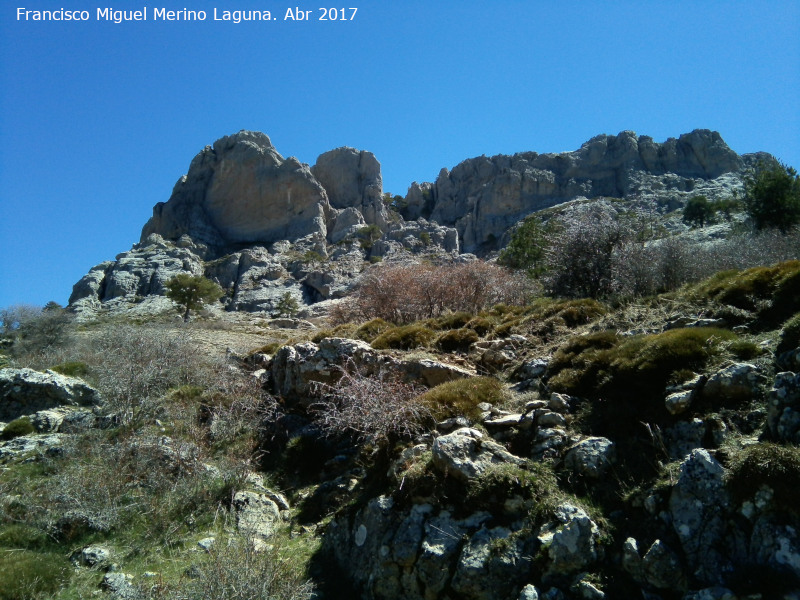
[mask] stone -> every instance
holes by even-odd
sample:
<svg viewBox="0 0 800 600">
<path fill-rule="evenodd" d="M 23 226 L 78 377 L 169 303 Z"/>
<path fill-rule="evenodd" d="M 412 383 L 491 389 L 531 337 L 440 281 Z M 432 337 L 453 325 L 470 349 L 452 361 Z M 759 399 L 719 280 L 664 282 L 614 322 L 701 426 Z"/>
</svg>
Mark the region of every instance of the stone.
<svg viewBox="0 0 800 600">
<path fill-rule="evenodd" d="M 769 439 L 796 444 L 800 444 L 800 373 L 796 374 L 792 372 L 781 372 L 776 375 L 773 384 L 768 394 L 767 411 L 767 419 L 765 429 L 765 434 Z"/>
<path fill-rule="evenodd" d="M 276 150 L 267 136 L 259 132 L 241 131 L 236 134 L 221 138 L 200 152 L 192 161 L 187 174 L 178 181 L 169 200 L 155 205 L 152 216 L 142 229 L 142 241 L 154 232 L 169 240 L 177 240 L 184 234 L 211 247 L 245 243 L 270 243 L 285 239 L 296 239 L 315 232 L 326 236 L 325 216 L 330 207 L 325 189 L 312 174 L 311 169 L 294 158 L 284 159 Z"/>
<path fill-rule="evenodd" d="M 600 531 L 597 525 L 583 509 L 569 504 L 563 504 L 554 511 L 554 521 L 547 523 L 539 530 L 538 537 L 539 541 L 547 548 L 546 553 L 549 560 L 547 574 L 551 576 L 556 575 L 560 577 L 582 571 L 593 564 L 604 555 L 599 543 Z"/>
<path fill-rule="evenodd" d="M 81 379 L 65 376 L 52 371 L 41 372 L 26 368 L 6 368 L 0 370 L 0 421 L 10 421 L 24 415 L 32 415 L 40 411 L 62 406 L 79 406 L 95 405 L 101 403 L 100 394 Z"/>
<path fill-rule="evenodd" d="M 515 374 L 523 380 L 540 378 L 546 371 L 549 363 L 548 359 L 542 358 L 533 359 L 524 361 Z"/>
<path fill-rule="evenodd" d="M 457 229 L 463 251 L 473 252 L 488 245 L 496 247 L 511 226 L 530 213 L 582 196 L 589 198 L 629 196 L 636 189 L 641 194 L 667 188 L 675 194 L 687 197 L 692 193 L 702 193 L 694 183 L 690 186 L 685 183 L 687 179 L 711 180 L 742 169 L 744 160 L 726 145 L 718 133 L 707 130 L 697 130 L 660 144 L 649 137 L 626 131 L 615 136 L 603 135 L 592 138 L 577 151 L 555 154 L 520 153 L 510 156 L 478 157 L 464 161 L 450 170 L 442 169 L 435 183 L 412 185 L 406 198 L 408 217 L 420 216 Z M 705 194 L 714 198 L 713 186 Z"/>
<path fill-rule="evenodd" d="M 56 455 L 61 452 L 64 444 L 64 435 L 60 433 L 52 433 L 17 437 L 7 441 L 0 441 L 0 462 L 11 460 L 32 454 L 43 455 Z"/>
<path fill-rule="evenodd" d="M 241 533 L 258 541 L 269 539 L 274 533 L 281 518 L 279 506 L 264 493 L 245 491 L 240 491 L 233 496 L 232 506 L 236 515 L 237 528 Z"/>
<path fill-rule="evenodd" d="M 590 437 L 580 441 L 567 451 L 564 459 L 566 467 L 578 473 L 594 479 L 600 479 L 606 474 L 609 468 L 616 460 L 616 452 L 614 443 L 609 439 L 602 437 Z"/>
<path fill-rule="evenodd" d="M 673 393 L 667 396 L 665 400 L 665 406 L 668 412 L 673 415 L 677 415 L 683 413 L 690 407 L 695 395 L 694 390 L 685 390 Z"/>
<path fill-rule="evenodd" d="M 434 442 L 432 448 L 433 464 L 443 473 L 465 480 L 481 476 L 491 465 L 507 463 L 521 465 L 526 461 L 511 454 L 502 446 L 487 438 L 479 431 L 469 428 L 461 428 L 449 434 L 438 437 Z"/>
<path fill-rule="evenodd" d="M 539 600 L 540 595 L 536 587 L 532 584 L 528 584 L 523 587 L 518 596 L 517 600 Z"/>
<path fill-rule="evenodd" d="M 142 592 L 131 583 L 132 576 L 119 571 L 113 571 L 105 574 L 101 583 L 101 587 L 108 591 L 113 597 L 122 600 L 144 600 L 145 594 Z"/>
<path fill-rule="evenodd" d="M 570 398 L 567 394 L 552 393 L 548 402 L 548 408 L 554 412 L 563 413 L 569 412 Z"/>
<path fill-rule="evenodd" d="M 387 222 L 387 212 L 382 200 L 382 180 L 380 164 L 372 153 L 347 147 L 342 147 L 324 153 L 317 158 L 316 164 L 312 167 L 311 172 L 325 189 L 331 206 L 336 209 L 356 208 L 363 216 L 363 220 L 368 224 L 374 224 L 384 230 Z"/>
<path fill-rule="evenodd" d="M 450 587 L 454 592 L 466 598 L 505 598 L 518 586 L 527 574 L 526 565 L 530 563 L 530 558 L 524 557 L 522 542 L 519 538 L 512 537 L 509 529 L 500 527 L 490 529 L 482 528 L 475 533 L 464 546 L 459 557 Z"/>
<path fill-rule="evenodd" d="M 684 588 L 686 583 L 679 558 L 662 540 L 656 540 L 651 546 L 641 561 L 641 566 L 643 579 L 651 586 L 658 589 L 677 590 Z"/>
<path fill-rule="evenodd" d="M 111 553 L 109 549 L 101 546 L 88 546 L 74 553 L 71 558 L 72 562 L 77 566 L 82 566 L 92 568 L 105 568 L 110 565 Z"/>
<path fill-rule="evenodd" d="M 703 419 L 695 418 L 689 421 L 682 421 L 664 430 L 664 439 L 667 451 L 671 459 L 676 460 L 681 460 L 695 449 L 703 447 L 703 442 L 709 429 Z"/>
<path fill-rule="evenodd" d="M 209 553 L 214 546 L 216 542 L 216 537 L 206 537 L 200 540 L 199 540 L 197 544 L 199 548 Z"/>
<path fill-rule="evenodd" d="M 33 426 L 38 433 L 53 433 L 58 431 L 60 426 L 64 419 L 64 416 L 62 412 L 53 410 L 45 410 L 36 412 L 31 418 L 31 422 Z"/>
<path fill-rule="evenodd" d="M 669 509 L 673 527 L 680 541 L 690 575 L 707 584 L 722 584 L 724 575 L 734 569 L 728 554 L 730 547 L 726 542 L 727 511 L 730 505 L 730 499 L 724 484 L 724 468 L 704 449 L 695 449 L 681 462 L 679 478 L 671 492 L 669 503 Z"/>
<path fill-rule="evenodd" d="M 703 397 L 714 402 L 723 402 L 727 401 L 738 402 L 751 399 L 758 395 L 760 387 L 765 383 L 766 379 L 756 366 L 748 363 L 735 363 L 718 371 L 709 377 L 702 389 Z"/>
</svg>

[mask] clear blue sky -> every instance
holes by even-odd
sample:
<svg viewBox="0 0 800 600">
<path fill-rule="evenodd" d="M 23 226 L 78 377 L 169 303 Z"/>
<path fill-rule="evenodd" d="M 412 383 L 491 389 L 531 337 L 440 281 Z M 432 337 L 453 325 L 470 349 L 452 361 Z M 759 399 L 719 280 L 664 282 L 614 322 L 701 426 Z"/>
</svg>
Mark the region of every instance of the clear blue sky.
<svg viewBox="0 0 800 600">
<path fill-rule="evenodd" d="M 440 169 L 477 155 L 525 151 L 552 152 L 574 150 L 595 134 L 633 130 L 662 141 L 697 128 L 716 129 L 737 153 L 767 151 L 800 168 L 800 1 L 461 1 L 457 2 L 349 0 L 347 4 L 234 0 L 193 0 L 154 2 L 68 0 L 21 0 L 3 3 L 0 17 L 0 304 L 66 302 L 72 286 L 92 266 L 131 248 L 157 201 L 165 201 L 196 153 L 222 136 L 247 128 L 267 132 L 280 153 L 313 164 L 320 153 L 344 145 L 372 151 L 382 164 L 385 190 L 404 195 L 411 181 L 433 181 Z M 64 8 L 90 10 L 90 22 L 18 22 L 18 7 L 36 10 Z M 277 21 L 238 24 L 212 20 L 216 10 L 271 10 Z M 185 8 L 208 11 L 205 22 L 153 22 L 153 8 Z M 148 9 L 148 22 L 97 22 L 97 8 L 112 5 L 116 9 Z M 359 8 L 353 21 L 319 22 L 319 4 Z M 283 21 L 287 7 L 311 10 L 312 22 Z"/>
</svg>

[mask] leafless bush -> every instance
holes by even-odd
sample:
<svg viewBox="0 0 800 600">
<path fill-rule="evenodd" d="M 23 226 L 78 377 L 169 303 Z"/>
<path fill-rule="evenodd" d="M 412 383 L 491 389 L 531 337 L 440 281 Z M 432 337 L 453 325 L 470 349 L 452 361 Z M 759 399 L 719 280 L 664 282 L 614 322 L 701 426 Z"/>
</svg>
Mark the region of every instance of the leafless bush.
<svg viewBox="0 0 800 600">
<path fill-rule="evenodd" d="M 301 560 L 293 556 L 277 543 L 270 544 L 267 549 L 257 548 L 252 539 L 236 536 L 226 543 L 220 542 L 213 546 L 204 559 L 194 566 L 192 578 L 176 584 L 158 584 L 142 591 L 147 597 L 155 599 L 202 600 L 227 600 L 233 598 L 240 600 L 308 600 L 314 596 L 314 585 L 304 577 Z"/>
<path fill-rule="evenodd" d="M 374 268 L 364 275 L 357 290 L 348 303 L 338 307 L 331 316 L 340 323 L 358 318 L 366 320 L 378 317 L 397 324 L 402 324 L 421 319 L 435 317 L 447 311 L 464 311 L 474 313 L 499 303 L 524 304 L 530 290 L 530 283 L 524 278 L 494 264 L 481 261 L 435 265 L 427 263 L 409 265 L 382 265 Z"/>
<path fill-rule="evenodd" d="M 321 429 L 328 434 L 353 434 L 362 441 L 379 443 L 400 438 L 411 438 L 422 431 L 432 417 L 426 407 L 417 401 L 422 389 L 412 384 L 405 383 L 395 376 L 382 372 L 378 377 L 368 377 L 359 372 L 351 362 L 341 369 L 343 375 L 335 385 L 322 387 L 322 399 L 312 407 Z"/>
<path fill-rule="evenodd" d="M 614 293 L 626 297 L 644 296 L 676 289 L 693 278 L 696 271 L 693 254 L 698 250 L 683 238 L 669 237 L 646 244 L 636 241 L 628 241 L 618 246 L 614 251 L 612 259 L 612 282 Z"/>
<path fill-rule="evenodd" d="M 92 369 L 108 410 L 114 413 L 123 425 L 135 425 L 155 417 L 162 406 L 161 399 L 169 388 L 190 384 L 198 375 L 198 364 L 192 347 L 184 332 L 172 331 L 162 327 L 138 327 L 125 325 L 107 329 L 95 341 Z"/>
<path fill-rule="evenodd" d="M 619 220 L 613 207 L 604 202 L 577 206 L 558 217 L 559 226 L 555 227 L 545 256 L 546 269 L 542 279 L 549 293 L 556 296 L 596 298 L 612 294 L 614 286 L 613 270 L 615 250 L 633 238 L 632 228 Z"/>
<path fill-rule="evenodd" d="M 54 303 L 50 303 L 43 308 L 25 303 L 0 309 L 0 335 L 11 343 L 11 351 L 18 364 L 26 366 L 35 365 L 44 358 L 50 360 L 61 348 L 68 339 L 73 315 Z"/>
</svg>

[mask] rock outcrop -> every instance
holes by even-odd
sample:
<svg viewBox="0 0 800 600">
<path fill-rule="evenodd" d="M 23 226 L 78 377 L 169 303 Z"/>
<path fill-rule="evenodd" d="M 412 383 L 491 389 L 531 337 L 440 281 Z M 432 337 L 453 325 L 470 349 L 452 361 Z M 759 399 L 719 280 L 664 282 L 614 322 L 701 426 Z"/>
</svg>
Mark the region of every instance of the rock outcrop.
<svg viewBox="0 0 800 600">
<path fill-rule="evenodd" d="M 310 168 L 294 158 L 284 159 L 276 150 L 267 136 L 259 132 L 242 131 L 233 135 L 224 137 L 204 149 L 192 160 L 188 173 L 179 179 L 168 202 L 155 204 L 152 217 L 143 228 L 142 241 L 155 232 L 168 240 L 176 240 L 185 234 L 197 241 L 216 247 L 226 247 L 234 244 L 269 243 L 283 239 L 296 239 L 314 233 L 326 234 L 326 213 L 330 207 L 325 190 L 312 174 Z"/>
<path fill-rule="evenodd" d="M 99 393 L 81 379 L 65 376 L 51 371 L 41 372 L 26 368 L 5 368 L 0 371 L 0 421 L 12 420 L 24 415 L 32 415 L 40 411 L 62 406 L 89 406 L 101 403 Z"/>
<path fill-rule="evenodd" d="M 617 135 L 599 135 L 588 141 L 577 151 L 554 154 L 523 153 L 473 158 L 460 163 L 451 170 L 442 169 L 435 183 L 411 184 L 403 213 L 406 218 L 423 217 L 457 229 L 464 252 L 475 252 L 485 248 L 496 248 L 508 228 L 530 213 L 579 197 L 593 198 L 610 197 L 618 198 L 652 194 L 655 190 L 667 201 L 676 193 L 692 192 L 707 182 L 741 170 L 750 159 L 741 157 L 728 147 L 716 131 L 697 130 L 657 144 L 652 138 L 625 131 Z"/>
<path fill-rule="evenodd" d="M 715 131 L 699 130 L 660 143 L 629 131 L 592 138 L 576 151 L 554 154 L 524 153 L 467 159 L 450 170 L 443 169 L 434 183 L 412 183 L 404 200 L 397 200 L 392 211 L 383 200 L 381 165 L 372 153 L 344 146 L 321 154 L 313 167 L 280 155 L 265 134 L 245 130 L 220 139 L 197 154 L 166 202 L 159 202 L 142 230 L 141 241 L 131 250 L 92 268 L 75 286 L 69 304 L 80 311 L 123 310 L 144 313 L 170 309 L 170 302 L 148 301 L 138 309 L 130 305 L 163 296 L 165 282 L 179 273 L 202 274 L 217 281 L 225 290 L 224 309 L 272 313 L 286 293 L 305 306 L 345 295 L 368 263 L 420 253 L 444 256 L 463 252 L 481 255 L 501 248 L 509 239 L 511 228 L 523 218 L 542 209 L 581 198 L 616 197 L 675 210 L 695 193 L 714 199 L 741 189 L 743 170 L 765 155 L 736 155 Z"/>
</svg>

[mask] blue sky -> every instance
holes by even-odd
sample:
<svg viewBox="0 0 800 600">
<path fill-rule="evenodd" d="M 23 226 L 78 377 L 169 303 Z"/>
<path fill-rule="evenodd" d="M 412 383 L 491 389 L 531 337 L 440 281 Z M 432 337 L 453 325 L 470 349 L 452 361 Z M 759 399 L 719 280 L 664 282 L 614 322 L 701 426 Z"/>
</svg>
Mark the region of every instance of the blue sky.
<svg viewBox="0 0 800 600">
<path fill-rule="evenodd" d="M 382 164 L 385 190 L 404 195 L 411 181 L 433 181 L 440 170 L 473 156 L 523 151 L 554 152 L 572 150 L 596 134 L 633 130 L 661 141 L 698 128 L 716 129 L 737 153 L 767 151 L 800 169 L 800 2 L 791 1 L 481 1 L 440 2 L 355 0 L 339 6 L 359 8 L 353 21 L 318 22 L 320 4 L 241 0 L 199 0 L 103 3 L 98 0 L 17 0 L 0 8 L 0 305 L 67 300 L 73 284 L 94 265 L 132 247 L 156 202 L 165 201 L 197 152 L 220 137 L 246 128 L 266 132 L 280 153 L 313 164 L 320 153 L 344 145 L 372 151 Z M 34 10 L 90 10 L 90 22 L 18 22 L 18 7 Z M 214 10 L 271 10 L 276 21 L 237 24 L 212 20 Z M 150 21 L 118 24 L 95 20 L 98 6 L 124 10 L 148 9 Z M 153 8 L 180 10 L 184 7 L 209 13 L 205 22 L 153 22 Z M 312 21 L 283 21 L 287 7 L 312 10 Z"/>
</svg>

